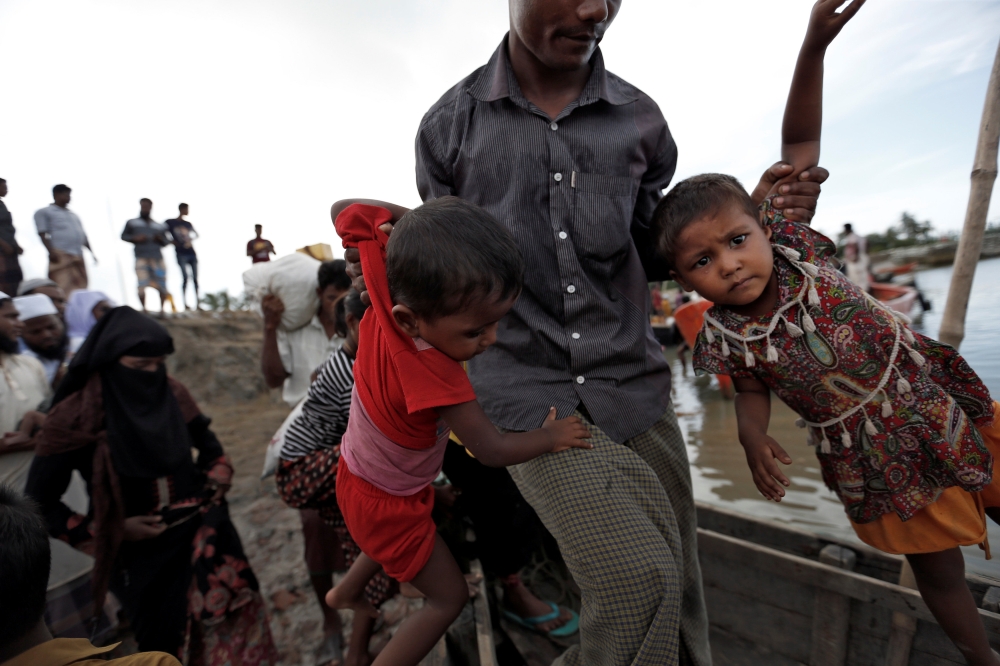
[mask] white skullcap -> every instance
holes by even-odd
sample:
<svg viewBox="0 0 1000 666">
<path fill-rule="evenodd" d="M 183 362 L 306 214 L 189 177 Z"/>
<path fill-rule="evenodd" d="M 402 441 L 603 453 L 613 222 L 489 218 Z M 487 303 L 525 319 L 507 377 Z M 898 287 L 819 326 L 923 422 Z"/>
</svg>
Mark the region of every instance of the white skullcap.
<svg viewBox="0 0 1000 666">
<path fill-rule="evenodd" d="M 48 296 L 41 294 L 33 294 L 31 295 L 17 297 L 13 299 L 14 304 L 19 313 L 19 317 L 23 321 L 47 315 L 57 315 L 58 312 L 52 301 Z"/>
<path fill-rule="evenodd" d="M 2 291 L 0 291 L 0 300 L 4 300 L 10 298 L 12 298 Z"/>
</svg>

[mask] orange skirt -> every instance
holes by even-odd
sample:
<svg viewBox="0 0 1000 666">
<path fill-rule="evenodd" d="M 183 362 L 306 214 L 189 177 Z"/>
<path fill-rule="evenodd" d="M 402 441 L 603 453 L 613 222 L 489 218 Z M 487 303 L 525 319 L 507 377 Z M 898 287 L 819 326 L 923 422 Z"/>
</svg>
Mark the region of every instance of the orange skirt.
<svg viewBox="0 0 1000 666">
<path fill-rule="evenodd" d="M 981 545 L 990 557 L 984 508 L 1000 506 L 1000 476 L 997 469 L 997 462 L 1000 457 L 1000 403 L 994 402 L 995 418 L 993 426 L 979 429 L 985 444 L 993 457 L 994 474 L 991 484 L 978 493 L 970 493 L 958 487 L 949 487 L 942 492 L 938 500 L 916 513 L 910 520 L 903 522 L 896 513 L 883 514 L 879 519 L 865 524 L 850 522 L 857 535 L 864 543 L 891 554 L 918 554 L 944 551 L 959 546 Z"/>
</svg>

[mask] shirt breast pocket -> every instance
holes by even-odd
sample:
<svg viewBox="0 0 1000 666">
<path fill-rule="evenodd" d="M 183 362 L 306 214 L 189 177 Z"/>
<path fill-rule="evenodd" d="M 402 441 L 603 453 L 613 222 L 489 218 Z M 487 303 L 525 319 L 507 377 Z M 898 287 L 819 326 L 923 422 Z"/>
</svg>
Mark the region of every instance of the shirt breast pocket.
<svg viewBox="0 0 1000 666">
<path fill-rule="evenodd" d="M 571 173 L 571 187 L 573 191 L 574 203 L 571 234 L 578 257 L 592 270 L 602 273 L 607 273 L 607 277 L 614 275 L 621 261 L 627 257 L 631 240 L 630 229 L 634 206 L 635 184 L 632 178 L 577 172 Z"/>
</svg>

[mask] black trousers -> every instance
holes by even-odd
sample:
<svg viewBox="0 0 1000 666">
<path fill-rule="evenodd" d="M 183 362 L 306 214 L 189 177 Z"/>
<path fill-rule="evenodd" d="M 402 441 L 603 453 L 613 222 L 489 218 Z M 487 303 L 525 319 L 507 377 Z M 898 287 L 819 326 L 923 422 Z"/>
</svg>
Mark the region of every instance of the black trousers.
<svg viewBox="0 0 1000 666">
<path fill-rule="evenodd" d="M 475 549 L 487 576 L 503 577 L 517 572 L 529 562 L 532 554 L 540 545 L 544 529 L 534 511 L 522 496 L 506 469 L 487 467 L 468 454 L 463 446 L 449 441 L 444 460 L 443 471 L 454 486 L 462 491 L 455 508 L 457 512 L 463 513 L 471 519 L 476 535 Z"/>
</svg>

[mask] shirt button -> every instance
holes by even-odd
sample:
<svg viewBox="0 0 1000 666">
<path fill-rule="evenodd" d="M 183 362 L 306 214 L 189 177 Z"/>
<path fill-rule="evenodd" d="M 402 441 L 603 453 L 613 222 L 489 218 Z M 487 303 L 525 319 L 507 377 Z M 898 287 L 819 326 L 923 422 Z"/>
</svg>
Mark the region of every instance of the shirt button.
<svg viewBox="0 0 1000 666">
<path fill-rule="evenodd" d="M 575 381 L 579 384 L 584 384 L 585 380 L 586 379 L 582 376 L 578 376 Z"/>
<path fill-rule="evenodd" d="M 550 125 L 550 129 L 554 131 L 556 131 L 558 128 L 558 123 L 554 122 L 553 121 Z"/>
<path fill-rule="evenodd" d="M 561 173 L 555 173 L 554 175 L 554 179 L 556 182 L 560 182 L 561 181 L 563 177 Z"/>
<path fill-rule="evenodd" d="M 576 289 L 574 285 L 570 284 L 572 285 L 568 285 L 567 289 L 566 289 L 568 293 L 575 293 Z"/>
<path fill-rule="evenodd" d="M 580 339 L 581 335 L 579 334 L 581 333 L 575 332 L 571 334 L 571 337 L 574 339 Z"/>
<path fill-rule="evenodd" d="M 566 232 L 562 231 L 560 231 L 558 235 L 560 239 L 561 239 L 565 240 L 568 236 L 568 234 Z"/>
</svg>

